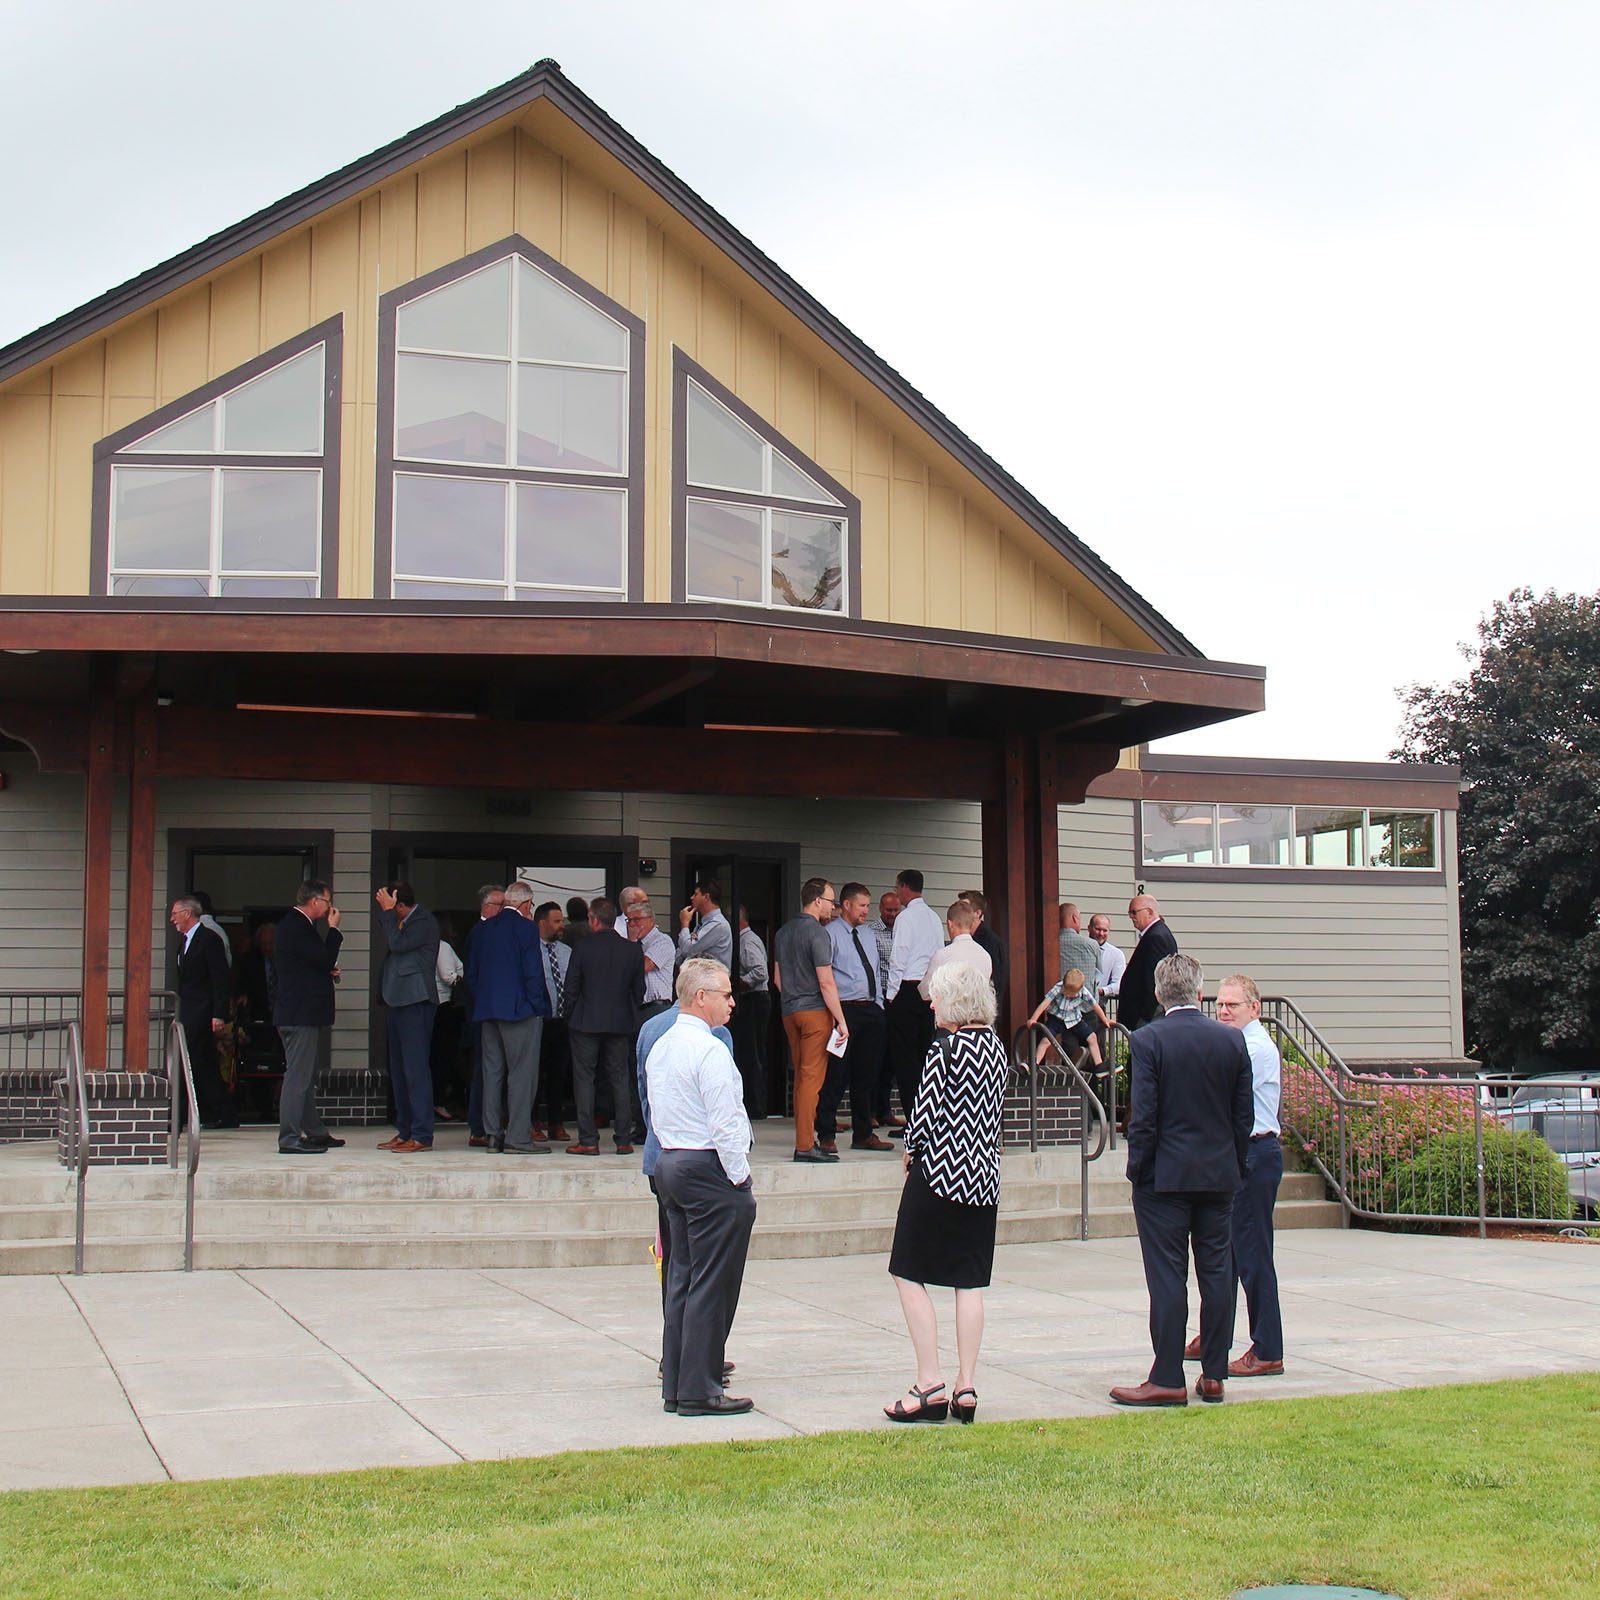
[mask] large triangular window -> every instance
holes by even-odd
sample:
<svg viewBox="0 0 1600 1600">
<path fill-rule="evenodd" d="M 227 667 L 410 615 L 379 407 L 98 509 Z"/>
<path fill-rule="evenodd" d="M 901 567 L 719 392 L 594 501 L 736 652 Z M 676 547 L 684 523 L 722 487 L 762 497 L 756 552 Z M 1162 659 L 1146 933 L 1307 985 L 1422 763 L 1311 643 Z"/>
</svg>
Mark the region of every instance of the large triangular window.
<svg viewBox="0 0 1600 1600">
<path fill-rule="evenodd" d="M 396 598 L 438 601 L 621 601 L 640 580 L 642 529 L 642 322 L 525 241 L 514 238 L 397 291 L 382 302 L 386 369 L 380 393 L 380 470 L 390 492 L 379 507 L 378 584 Z"/>
<path fill-rule="evenodd" d="M 680 351 L 675 353 L 677 424 L 681 434 L 676 590 L 677 599 L 846 615 L 857 614 L 858 554 L 859 501 Z"/>
<path fill-rule="evenodd" d="M 336 489 L 329 463 L 337 461 L 339 350 L 337 319 L 283 345 L 101 442 L 96 451 L 104 523 L 97 522 L 97 574 L 110 595 L 132 597 L 317 598 L 331 577 Z"/>
</svg>

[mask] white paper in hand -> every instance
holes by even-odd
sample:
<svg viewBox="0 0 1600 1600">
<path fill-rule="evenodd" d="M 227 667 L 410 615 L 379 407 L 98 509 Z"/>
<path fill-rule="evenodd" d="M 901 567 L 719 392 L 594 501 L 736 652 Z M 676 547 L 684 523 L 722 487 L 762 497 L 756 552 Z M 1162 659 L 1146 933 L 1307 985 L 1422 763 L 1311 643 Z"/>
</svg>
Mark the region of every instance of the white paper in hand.
<svg viewBox="0 0 1600 1600">
<path fill-rule="evenodd" d="M 835 1026 L 826 1047 L 828 1054 L 837 1057 L 844 1057 L 848 1046 L 848 1039 L 839 1027 Z"/>
</svg>

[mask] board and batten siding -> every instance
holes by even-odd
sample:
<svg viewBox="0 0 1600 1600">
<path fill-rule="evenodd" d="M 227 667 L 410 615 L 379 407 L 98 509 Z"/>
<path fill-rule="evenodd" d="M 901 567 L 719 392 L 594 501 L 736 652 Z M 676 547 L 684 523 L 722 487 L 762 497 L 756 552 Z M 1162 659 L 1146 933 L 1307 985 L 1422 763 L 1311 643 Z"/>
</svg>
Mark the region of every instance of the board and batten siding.
<svg viewBox="0 0 1600 1600">
<path fill-rule="evenodd" d="M 1346 1058 L 1457 1058 L 1463 1052 L 1458 900 L 1455 864 L 1455 814 L 1442 812 L 1446 874 L 1444 883 L 1360 874 L 1345 883 L 1273 881 L 1186 882 L 1176 876 L 1148 883 L 1182 949 L 1202 960 L 1210 990 L 1231 971 L 1247 972 L 1265 993 L 1289 997 Z M 1060 850 L 1062 896 L 1077 901 L 1085 915 L 1104 910 L 1112 920 L 1112 941 L 1130 953 L 1135 940 L 1126 909 L 1139 878 L 1133 865 L 1137 803 L 1129 800 L 1092 799 L 1062 811 Z"/>
<path fill-rule="evenodd" d="M 645 600 L 671 600 L 672 346 L 680 346 L 807 455 L 851 489 L 862 502 L 862 614 L 866 619 L 1109 647 L 1155 648 L 1140 628 L 905 414 L 657 197 L 562 126 L 548 130 L 563 152 L 519 126 L 502 124 L 408 169 L 0 387 L 0 595 L 75 595 L 89 592 L 92 451 L 96 442 L 332 316 L 344 318 L 338 592 L 344 598 L 370 598 L 373 593 L 379 296 L 517 233 L 645 320 Z"/>
</svg>

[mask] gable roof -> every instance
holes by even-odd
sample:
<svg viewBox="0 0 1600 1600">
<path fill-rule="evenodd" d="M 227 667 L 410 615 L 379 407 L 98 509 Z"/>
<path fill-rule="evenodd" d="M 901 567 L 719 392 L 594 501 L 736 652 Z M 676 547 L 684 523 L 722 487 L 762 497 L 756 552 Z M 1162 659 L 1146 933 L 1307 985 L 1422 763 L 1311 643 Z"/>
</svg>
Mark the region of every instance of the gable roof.
<svg viewBox="0 0 1600 1600">
<path fill-rule="evenodd" d="M 148 304 L 221 267 L 415 163 L 540 99 L 555 107 L 709 239 L 844 360 L 857 369 L 1153 639 L 1166 653 L 1204 659 L 1194 644 L 1079 539 L 1049 509 L 884 360 L 563 75 L 557 62 L 546 58 L 523 73 L 93 299 L 0 350 L 0 383 L 97 333 Z"/>
</svg>

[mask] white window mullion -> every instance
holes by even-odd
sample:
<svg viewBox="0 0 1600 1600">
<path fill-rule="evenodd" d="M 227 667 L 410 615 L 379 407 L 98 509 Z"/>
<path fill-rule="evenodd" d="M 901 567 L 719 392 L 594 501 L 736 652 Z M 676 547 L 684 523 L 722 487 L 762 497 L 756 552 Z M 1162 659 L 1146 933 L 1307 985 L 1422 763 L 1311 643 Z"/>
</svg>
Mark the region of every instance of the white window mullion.
<svg viewBox="0 0 1600 1600">
<path fill-rule="evenodd" d="M 774 603 L 771 585 L 772 553 L 772 511 L 770 507 L 762 508 L 762 556 L 761 589 L 764 607 L 771 608 Z M 768 475 L 764 467 L 764 476 Z"/>
<path fill-rule="evenodd" d="M 221 529 L 223 494 L 223 467 L 217 466 L 212 469 L 212 491 L 210 545 L 210 571 L 208 577 L 208 591 L 212 597 L 220 595 L 221 545 Z M 220 402 L 217 409 L 220 418 Z"/>
<path fill-rule="evenodd" d="M 505 524 L 506 530 L 504 564 L 504 599 L 515 599 L 516 583 L 515 557 L 517 537 L 518 498 L 514 481 L 505 484 L 506 502 Z"/>
</svg>

